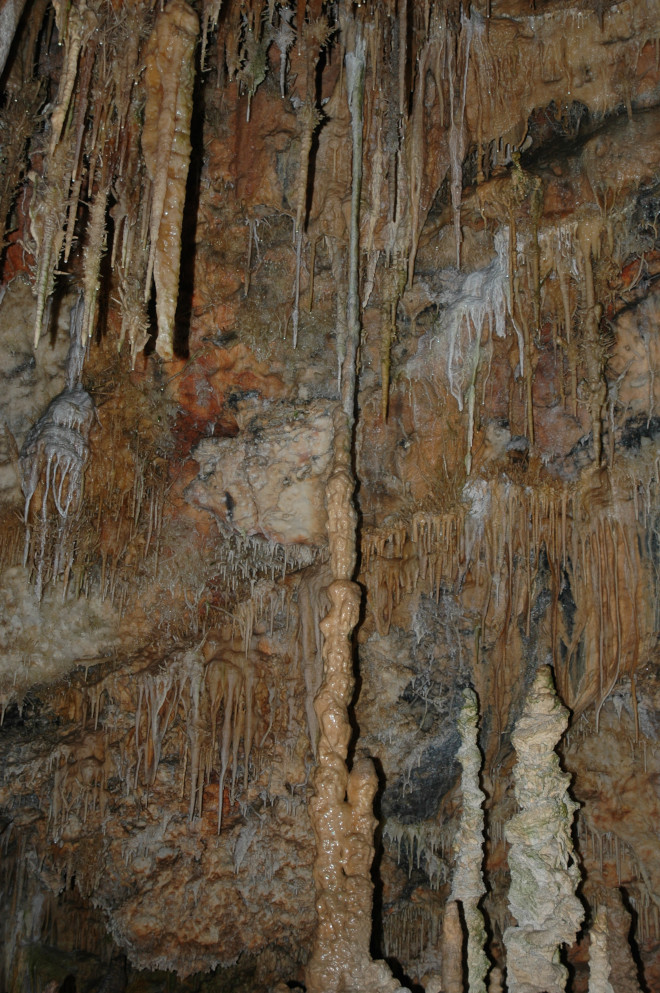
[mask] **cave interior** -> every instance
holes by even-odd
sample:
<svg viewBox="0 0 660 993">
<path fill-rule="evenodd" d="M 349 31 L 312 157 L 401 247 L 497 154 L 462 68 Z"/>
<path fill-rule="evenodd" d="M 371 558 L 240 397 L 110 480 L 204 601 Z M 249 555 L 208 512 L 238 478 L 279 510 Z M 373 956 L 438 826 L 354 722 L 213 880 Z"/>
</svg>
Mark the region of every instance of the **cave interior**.
<svg viewBox="0 0 660 993">
<path fill-rule="evenodd" d="M 660 993 L 660 0 L 0 0 L 0 992 L 5 993 L 287 993 Z"/>
</svg>

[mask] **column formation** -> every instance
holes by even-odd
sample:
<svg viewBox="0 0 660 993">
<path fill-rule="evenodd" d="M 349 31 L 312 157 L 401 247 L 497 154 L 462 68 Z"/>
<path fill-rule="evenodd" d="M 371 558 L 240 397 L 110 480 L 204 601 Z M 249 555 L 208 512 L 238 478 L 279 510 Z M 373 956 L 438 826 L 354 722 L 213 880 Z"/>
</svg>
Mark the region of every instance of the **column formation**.
<svg viewBox="0 0 660 993">
<path fill-rule="evenodd" d="M 320 730 L 317 765 L 313 781 L 315 794 L 310 803 L 310 815 L 316 840 L 317 852 L 314 867 L 318 921 L 314 945 L 307 971 L 307 993 L 331 993 L 349 989 L 355 993 L 393 993 L 400 988 L 385 963 L 372 960 L 369 951 L 372 925 L 373 887 L 370 872 L 374 851 L 373 840 L 376 823 L 372 807 L 378 784 L 374 765 L 369 758 L 358 759 L 349 773 L 346 760 L 351 733 L 348 711 L 354 689 L 352 634 L 359 617 L 361 594 L 359 586 L 352 581 L 356 560 L 356 537 L 357 516 L 352 500 L 354 482 L 350 459 L 350 434 L 346 414 L 339 408 L 335 417 L 335 460 L 327 491 L 329 545 L 333 580 L 327 590 L 332 607 L 320 624 L 323 635 L 324 678 L 314 703 Z"/>
</svg>

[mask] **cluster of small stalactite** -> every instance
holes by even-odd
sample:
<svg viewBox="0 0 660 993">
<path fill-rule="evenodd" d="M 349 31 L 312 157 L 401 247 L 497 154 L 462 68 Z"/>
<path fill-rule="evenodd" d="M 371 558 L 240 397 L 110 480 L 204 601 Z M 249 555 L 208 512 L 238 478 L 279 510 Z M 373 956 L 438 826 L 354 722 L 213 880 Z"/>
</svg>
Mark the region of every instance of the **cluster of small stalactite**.
<svg viewBox="0 0 660 993">
<path fill-rule="evenodd" d="M 657 942 L 660 935 L 660 911 L 657 900 L 643 881 L 635 881 L 630 886 L 629 899 L 636 916 L 636 933 L 640 942 L 645 943 L 652 943 Z"/>
<path fill-rule="evenodd" d="M 519 362 L 514 377 L 524 394 L 524 434 L 535 445 L 533 371 L 542 327 L 549 322 L 563 372 L 559 379 L 565 404 L 575 413 L 580 402 L 589 408 L 594 463 L 614 462 L 614 396 L 604 373 L 611 340 L 601 318 L 613 276 L 634 258 L 648 232 L 631 241 L 620 223 L 625 209 L 604 181 L 592 174 L 593 200 L 572 223 L 545 217 L 542 179 L 522 167 L 518 149 L 525 134 L 514 134 L 531 109 L 517 93 L 518 123 L 511 125 L 496 84 L 515 68 L 517 56 L 501 24 L 490 23 L 490 8 L 406 4 L 366 4 L 350 11 L 324 3 L 232 3 L 222 10 L 215 0 L 201 7 L 202 63 L 214 66 L 219 86 L 236 85 L 249 104 L 269 74 L 279 73 L 281 97 L 290 102 L 298 121 L 300 157 L 295 204 L 296 277 L 294 335 L 300 299 L 301 264 L 309 271 L 309 305 L 313 305 L 314 252 L 319 239 L 325 238 L 338 282 L 338 353 L 344 349 L 345 292 L 350 273 L 346 250 L 351 235 L 333 196 L 314 188 L 308 160 L 314 143 L 319 162 L 333 156 L 336 189 L 347 190 L 351 180 L 349 156 L 327 123 L 334 118 L 347 137 L 344 103 L 351 85 L 346 72 L 322 101 L 315 80 L 360 37 L 364 40 L 364 199 L 356 260 L 364 308 L 375 286 L 383 314 L 381 358 L 383 413 L 387 414 L 391 341 L 396 332 L 398 300 L 413 282 L 421 232 L 445 180 L 455 236 L 457 265 L 461 265 L 463 169 L 467 153 L 476 154 L 476 187 L 468 203 L 480 213 L 492 237 L 494 259 L 487 267 L 460 278 L 459 300 L 435 297 L 449 341 L 445 375 L 459 407 L 467 406 L 466 470 L 470 471 L 480 389 L 485 396 L 494 337 L 516 336 Z M 116 10 L 102 2 L 57 6 L 41 28 L 18 37 L 17 56 L 8 76 L 8 91 L 29 98 L 32 66 L 61 48 L 62 63 L 40 145 L 23 140 L 23 164 L 3 160 L 8 190 L 14 191 L 24 172 L 25 240 L 34 258 L 37 305 L 35 343 L 45 329 L 47 305 L 61 267 L 81 268 L 84 309 L 81 334 L 83 344 L 95 332 L 104 253 L 108 253 L 122 324 L 120 340 L 129 337 L 132 359 L 147 340 L 147 306 L 155 280 L 158 333 L 156 348 L 163 358 L 172 357 L 181 229 L 190 144 L 196 28 L 193 10 L 177 0 L 158 12 L 139 2 Z M 397 570 L 380 563 L 372 592 L 379 629 L 387 630 L 393 605 L 422 578 L 435 592 L 463 582 L 465 551 L 454 547 L 462 524 L 446 522 L 442 546 L 429 554 L 398 557 Z M 41 587 L 59 576 L 88 594 L 90 571 L 83 520 L 60 535 L 42 521 L 32 531 L 26 557 Z M 310 565 L 307 549 L 271 548 L 241 537 L 227 544 L 217 575 L 233 592 L 263 570 Z M 123 607 L 131 591 L 121 580 L 121 563 L 129 557 L 123 534 L 101 552 L 101 592 Z M 582 570 L 569 558 L 585 597 L 594 571 L 627 540 L 604 526 L 592 539 Z M 632 68 L 653 36 L 652 13 L 635 12 L 637 39 L 629 61 Z M 614 585 L 631 585 L 636 566 L 630 544 L 612 571 Z M 554 47 L 539 28 L 529 72 L 553 63 Z M 149 512 L 147 550 L 162 521 L 162 501 L 156 493 Z M 619 615 L 599 617 L 598 641 L 604 631 L 620 635 Z M 603 699 L 613 674 L 599 663 L 598 692 Z M 608 87 L 594 95 L 594 107 L 608 107 L 613 97 Z M 383 79 L 391 79 L 397 100 L 383 100 Z M 577 56 L 572 47 L 562 56 L 569 77 Z M 588 16 L 589 44 L 597 42 L 597 18 Z M 41 559 L 50 546 L 59 550 L 43 569 Z M 16 107 L 10 100 L 3 121 L 5 127 Z M 124 520 L 125 508 L 112 508 L 114 519 Z M 559 576 L 568 561 L 562 549 Z"/>
<path fill-rule="evenodd" d="M 180 799 L 187 798 L 188 817 L 191 822 L 206 814 L 205 791 L 209 785 L 217 786 L 217 831 L 221 830 L 224 805 L 234 809 L 254 776 L 259 779 L 263 749 L 275 736 L 292 749 L 300 734 L 311 735 L 301 722 L 289 682 L 303 679 L 296 665 L 281 686 L 277 674 L 280 657 L 265 654 L 255 646 L 255 630 L 272 638 L 275 627 L 286 642 L 298 627 L 298 614 L 283 591 L 263 582 L 253 599 L 239 605 L 233 616 L 226 616 L 224 630 L 209 628 L 198 645 L 146 663 L 139 656 L 129 665 L 130 675 L 113 670 L 96 678 L 80 680 L 73 694 L 74 712 L 81 733 L 72 744 L 62 743 L 49 757 L 53 778 L 48 830 L 55 841 L 81 832 L 91 818 L 103 824 L 108 816 L 108 781 L 118 779 L 126 796 L 154 790 L 163 754 L 175 752 L 178 758 Z M 95 659 L 84 664 L 87 672 Z"/>
<path fill-rule="evenodd" d="M 493 235 L 494 261 L 460 283 L 465 298 L 444 310 L 442 332 L 448 334 L 446 377 L 459 408 L 467 407 L 466 471 L 470 475 L 479 392 L 485 397 L 494 339 L 515 335 L 525 436 L 535 445 L 534 360 L 543 320 L 549 318 L 562 371 L 559 381 L 566 409 L 588 408 L 594 473 L 579 487 L 531 487 L 471 478 L 464 506 L 363 534 L 363 569 L 377 632 L 386 635 L 403 596 L 422 590 L 438 598 L 476 587 L 481 622 L 475 630 L 476 660 L 493 658 L 495 707 L 504 722 L 513 670 L 506 670 L 507 631 L 515 618 L 530 635 L 535 591 L 546 570 L 551 591 L 551 649 L 562 697 L 578 711 L 595 702 L 596 715 L 621 676 L 634 673 L 648 623 L 640 605 L 657 528 L 658 468 L 643 481 L 614 472 L 614 395 L 604 374 L 611 336 L 601 319 L 611 273 L 638 253 L 639 240 L 623 247 L 612 225 L 615 191 L 594 184 L 594 202 L 574 226 L 543 226 L 543 188 L 516 157 L 526 113 L 509 117 L 498 79 L 529 78 L 538 64 L 548 78 L 571 77 L 578 63 L 573 37 L 561 48 L 539 28 L 526 54 L 515 37 L 504 45 L 487 9 L 409 3 L 359 5 L 355 11 L 319 2 L 225 4 L 212 0 L 201 5 L 202 60 L 215 63 L 219 86 L 237 85 L 246 98 L 246 117 L 264 79 L 277 71 L 282 98 L 294 96 L 300 154 L 293 214 L 296 269 L 292 318 L 295 344 L 303 292 L 312 308 L 315 245 L 325 237 L 337 284 L 338 352 L 347 345 L 346 282 L 357 292 L 357 269 L 346 263 L 348 236 L 343 200 L 350 183 L 346 120 L 335 135 L 324 123 L 341 115 L 342 83 L 321 102 L 318 69 L 339 62 L 358 34 L 363 41 L 365 163 L 363 221 L 360 231 L 363 307 L 375 286 L 380 291 L 382 415 L 387 416 L 391 348 L 401 295 L 413 282 L 422 231 L 444 183 L 448 186 L 446 212 L 453 224 L 457 268 L 463 261 L 463 165 L 470 149 L 475 157 L 480 215 Z M 79 256 L 84 294 L 83 340 L 94 335 L 105 252 L 114 271 L 122 323 L 133 361 L 147 339 L 147 305 L 155 278 L 159 352 L 164 360 L 172 357 L 180 236 L 188 161 L 196 16 L 182 0 L 174 0 L 159 12 L 146 5 L 55 5 L 64 64 L 46 128 L 43 163 L 35 151 L 25 192 L 38 301 L 35 340 L 41 336 L 58 271 Z M 166 747 L 176 750 L 182 769 L 180 793 L 191 820 L 204 815 L 204 791 L 217 780 L 217 822 L 247 787 L 255 751 L 272 735 L 275 713 L 287 709 L 252 642 L 254 607 L 249 604 L 232 616 L 239 644 L 209 657 L 184 652 L 135 671 L 126 702 L 135 722 L 110 754 L 94 739 L 73 755 L 57 755 L 49 827 L 54 841 L 94 816 L 103 820 L 109 772 L 132 791 L 153 789 Z M 90 478 L 79 513 L 62 536 L 56 515 L 31 529 L 25 560 L 45 588 L 61 582 L 65 594 L 98 592 L 124 612 L 139 572 L 145 584 L 158 574 L 167 480 L 165 467 L 135 449 L 125 481 Z M 233 594 L 265 572 L 275 577 L 313 564 L 317 553 L 240 536 L 225 544 L 216 568 L 219 579 Z M 110 728 L 127 691 L 112 679 L 89 689 L 90 720 Z M 634 68 L 653 28 L 653 5 L 646 14 L 634 12 L 629 75 L 617 80 L 630 111 Z M 310 153 L 316 144 L 318 162 L 334 154 L 333 185 L 311 189 Z M 0 205 L 5 212 L 26 163 L 4 159 Z M 304 663 L 311 672 L 306 701 L 312 746 L 316 745 L 310 707 L 319 655 L 312 646 Z M 604 110 L 613 102 L 612 85 L 601 79 L 592 106 Z M 203 583 L 186 589 L 198 634 Z M 406 826 L 409 865 L 420 864 L 420 839 Z M 570 631 L 560 609 L 569 592 L 577 610 Z M 576 678 L 573 663 L 586 640 L 587 672 Z M 22 550 L 10 536 L 6 560 L 17 565 Z M 23 97 L 28 113 L 38 113 L 34 85 Z M 168 58 L 166 93 L 161 94 L 160 54 Z M 502 183 L 484 184 L 502 166 L 510 171 Z M 589 12 L 583 38 L 596 31 L 598 16 Z M 143 852 L 138 841 L 125 847 L 128 862 Z M 431 883 L 441 876 L 427 855 Z M 419 923 L 419 947 L 429 937 Z M 217 28 L 217 56 L 209 47 Z M 10 104 L 1 125 L 10 127 Z"/>
<path fill-rule="evenodd" d="M 312 256 L 306 267 L 313 279 L 313 252 L 320 237 L 327 238 L 340 270 L 348 233 L 338 215 L 333 191 L 311 189 L 310 153 L 316 141 L 319 156 L 335 156 L 335 181 L 346 188 L 350 161 L 335 146 L 326 121 L 341 113 L 338 93 L 321 102 L 316 76 L 343 57 L 355 32 L 365 39 L 365 200 L 360 251 L 365 263 L 365 304 L 378 268 L 383 312 L 382 342 L 383 412 L 387 411 L 391 340 L 396 330 L 396 307 L 406 284 L 412 285 L 421 234 L 442 185 L 448 183 L 457 265 L 461 265 L 463 169 L 468 151 L 475 158 L 478 183 L 514 160 L 512 178 L 492 203 L 487 192 L 480 208 L 487 221 L 493 209 L 508 222 L 508 290 L 497 306 L 506 313 L 527 355 L 520 369 L 531 405 L 531 342 L 539 327 L 547 273 L 542 272 L 547 236 L 542 230 L 543 193 L 538 180 L 524 173 L 515 160 L 533 104 L 520 85 L 505 97 L 501 80 L 537 76 L 546 106 L 563 95 L 564 77 L 576 72 L 581 58 L 573 40 L 562 56 L 554 48 L 551 19 L 539 23 L 524 55 L 504 24 L 490 20 L 490 6 L 370 3 L 351 8 L 312 0 L 291 5 L 278 2 L 202 3 L 201 20 L 184 0 L 174 0 L 159 11 L 137 0 L 115 9 L 109 2 L 79 0 L 68 8 L 57 2 L 54 15 L 36 3 L 32 26 L 21 33 L 7 79 L 9 99 L 1 123 L 8 128 L 18 100 L 25 102 L 36 129 L 38 98 L 51 100 L 40 143 L 25 134 L 2 165 L 6 185 L 1 204 L 6 217 L 22 174 L 29 201 L 29 246 L 34 258 L 37 309 L 35 343 L 40 339 L 57 273 L 80 255 L 85 303 L 84 339 L 95 331 L 103 255 L 109 250 L 121 313 L 121 340 L 128 337 L 133 360 L 148 338 L 147 303 L 155 280 L 159 353 L 167 360 L 173 353 L 182 223 L 189 158 L 197 41 L 201 39 L 201 68 L 214 67 L 219 86 L 235 86 L 246 98 L 246 111 L 266 77 L 278 75 L 281 98 L 292 101 L 299 133 L 299 167 L 294 209 L 294 240 L 297 257 L 293 339 L 300 307 L 300 272 L 303 253 Z M 620 44 L 620 79 L 594 81 L 590 104 L 598 112 L 617 105 L 624 89 L 630 99 L 635 85 L 635 69 L 645 45 L 654 42 L 654 10 L 634 10 L 633 40 Z M 585 329 L 587 378 L 595 417 L 602 377 L 598 359 L 599 333 L 596 324 Z M 595 315 L 590 268 L 599 251 L 583 223 L 578 235 L 585 303 Z M 40 96 L 31 75 L 39 60 L 53 64 L 58 43 L 62 54 L 57 90 Z M 571 265 L 568 259 L 556 269 L 567 316 L 562 345 L 571 353 Z M 585 44 L 600 45 L 602 28 L 595 13 L 584 20 Z M 594 210 L 612 213 L 607 192 L 594 180 Z M 554 84 L 548 83 L 548 63 L 563 66 Z M 513 278 L 520 251 L 528 264 Z M 533 441 L 533 412 L 530 404 L 527 423 Z"/>
<path fill-rule="evenodd" d="M 386 957 L 395 959 L 404 965 L 409 962 L 423 960 L 426 951 L 437 949 L 440 940 L 442 916 L 440 907 L 433 905 L 429 906 L 411 904 L 386 914 L 383 921 L 383 950 Z"/>
<path fill-rule="evenodd" d="M 633 849 L 615 833 L 610 831 L 600 832 L 593 827 L 587 814 L 581 813 L 577 818 L 577 835 L 580 852 L 584 860 L 596 865 L 601 878 L 605 878 L 605 873 L 613 869 L 618 886 L 624 885 L 627 887 L 634 886 L 638 892 L 646 889 L 647 900 L 652 904 L 645 874 Z M 658 909 L 656 905 L 655 914 L 651 913 L 651 919 L 655 921 L 656 931 L 658 927 Z"/>
<path fill-rule="evenodd" d="M 634 672 L 657 610 L 658 591 L 651 552 L 640 539 L 646 531 L 638 494 L 642 484 L 625 472 L 613 474 L 602 471 L 576 486 L 554 482 L 542 487 L 524 487 L 509 481 L 475 478 L 467 488 L 465 505 L 446 513 L 419 513 L 388 528 L 363 530 L 362 539 L 362 568 L 374 623 L 381 636 L 388 633 L 394 612 L 405 596 L 419 590 L 436 597 L 460 597 L 467 582 L 476 592 L 476 608 L 480 614 L 478 649 L 486 655 L 494 646 L 493 631 L 499 631 L 514 607 L 518 619 L 529 635 L 535 592 L 546 571 L 550 588 L 551 647 L 560 694 L 578 714 L 595 701 L 599 709 L 618 681 Z M 584 638 L 589 644 L 587 671 L 577 680 L 570 665 Z M 575 605 L 575 617 L 570 631 L 563 623 L 560 602 L 569 592 Z M 649 479 L 650 492 L 656 492 L 655 479 Z M 653 595 L 648 597 L 647 581 L 652 584 Z"/>
<path fill-rule="evenodd" d="M 422 822 L 402 823 L 393 818 L 388 818 L 383 829 L 383 837 L 396 851 L 396 864 L 401 864 L 402 855 L 407 863 L 409 878 L 412 874 L 414 869 L 423 870 L 428 878 L 431 889 L 437 890 L 447 881 L 449 874 L 449 851 L 454 833 L 454 825 L 450 823 Z"/>
<path fill-rule="evenodd" d="M 23 917 L 21 929 L 13 928 L 0 952 L 0 981 L 5 989 L 26 987 L 43 993 L 54 972 L 58 972 L 57 961 L 69 954 L 79 958 L 93 956 L 108 965 L 116 949 L 108 935 L 102 913 L 91 910 L 81 893 L 84 877 L 72 864 L 64 865 L 58 878 L 61 885 L 59 892 L 49 891 L 40 886 L 34 873 L 37 853 L 28 849 L 25 833 L 21 838 L 11 825 L 0 839 L 2 854 L 0 869 L 0 901 L 11 913 L 13 920 L 21 906 L 30 907 Z M 51 862 L 42 855 L 40 864 Z"/>
<path fill-rule="evenodd" d="M 48 588 L 59 589 L 62 598 L 96 595 L 111 602 L 122 616 L 136 586 L 158 575 L 166 489 L 168 481 L 165 460 L 153 459 L 153 453 L 145 444 L 141 452 L 139 438 L 134 445 L 116 443 L 109 452 L 110 465 L 105 465 L 102 472 L 92 470 L 87 475 L 84 491 L 80 485 L 79 503 L 66 518 L 46 501 L 46 491 L 42 509 L 28 514 L 29 529 L 24 544 L 22 560 L 40 595 Z M 11 539 L 7 554 L 7 566 L 19 564 L 16 554 L 15 541 Z"/>
</svg>

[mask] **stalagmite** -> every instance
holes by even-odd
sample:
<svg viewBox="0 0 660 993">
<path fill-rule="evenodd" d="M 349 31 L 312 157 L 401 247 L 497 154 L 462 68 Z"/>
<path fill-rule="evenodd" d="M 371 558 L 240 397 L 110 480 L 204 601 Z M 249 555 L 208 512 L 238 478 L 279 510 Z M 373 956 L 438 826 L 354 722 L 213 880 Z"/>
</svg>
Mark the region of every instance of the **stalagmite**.
<svg viewBox="0 0 660 993">
<path fill-rule="evenodd" d="M 559 947 L 573 941 L 583 918 L 583 908 L 575 893 L 580 880 L 580 871 L 575 860 L 571 835 L 572 814 L 578 807 L 566 791 L 571 778 L 561 771 L 555 748 L 567 726 L 568 714 L 556 695 L 550 667 L 540 666 L 530 689 L 524 711 L 511 737 L 518 757 L 514 772 L 515 793 L 520 811 L 506 825 L 506 837 L 511 847 L 508 856 L 510 872 L 509 906 L 517 924 L 506 929 L 504 935 L 507 957 L 507 987 L 510 993 L 564 993 L 568 974 L 560 960 Z"/>
<path fill-rule="evenodd" d="M 354 687 L 351 635 L 360 615 L 360 587 L 351 580 L 356 564 L 355 530 L 358 519 L 351 499 L 355 485 L 350 463 L 350 435 L 345 414 L 338 408 L 335 419 L 335 459 L 327 490 L 329 544 L 333 579 L 327 590 L 332 607 L 320 625 L 323 636 L 324 680 L 314 702 L 320 729 L 318 763 L 313 779 L 315 795 L 310 803 L 310 816 L 316 840 L 317 852 L 314 867 L 318 920 L 313 952 L 307 968 L 307 989 L 312 993 L 339 993 L 344 990 L 368 993 L 393 993 L 400 988 L 383 962 L 373 961 L 369 953 L 372 919 L 373 887 L 370 871 L 374 851 L 373 834 L 376 823 L 373 813 L 373 802 L 378 784 L 375 770 L 369 758 L 358 759 L 349 773 L 346 762 L 351 732 L 348 710 Z"/>
<path fill-rule="evenodd" d="M 477 742 L 478 703 L 475 692 L 467 688 L 463 693 L 464 703 L 457 722 L 462 743 L 456 756 L 462 767 L 461 783 L 462 801 L 461 815 L 455 845 L 458 849 L 450 899 L 461 903 L 467 935 L 467 989 L 472 993 L 486 993 L 485 979 L 488 969 L 488 960 L 485 953 L 486 935 L 484 920 L 479 904 L 486 891 L 482 870 L 484 835 L 484 815 L 482 807 L 485 798 L 478 782 L 482 761 Z"/>
<path fill-rule="evenodd" d="M 454 901 L 449 901 L 446 906 L 443 920 L 442 941 L 442 985 L 443 993 L 463 993 L 464 988 L 463 980 L 464 939 L 458 904 Z"/>
<path fill-rule="evenodd" d="M 360 330 L 358 280 L 359 238 L 359 210 L 362 164 L 362 108 L 365 68 L 365 42 L 358 34 L 354 50 L 346 55 L 348 100 L 351 113 L 353 141 L 353 173 L 349 262 L 348 337 L 341 405 L 334 417 L 334 464 L 327 486 L 328 537 L 332 580 L 326 592 L 332 606 L 320 625 L 323 636 L 323 680 L 314 703 L 320 730 L 310 816 L 317 846 L 314 867 L 318 919 L 312 954 L 306 970 L 308 993 L 340 993 L 344 990 L 368 993 L 395 993 L 400 987 L 384 962 L 372 960 L 370 954 L 373 902 L 372 864 L 376 821 L 372 808 L 379 782 L 372 761 L 365 757 L 356 761 L 349 773 L 347 765 L 348 748 L 352 732 L 348 711 L 354 688 L 352 634 L 360 616 L 361 588 L 352 581 L 357 561 L 356 535 L 357 516 L 353 501 L 355 485 L 351 463 L 358 347 Z"/>
<path fill-rule="evenodd" d="M 190 142 L 190 128 L 194 79 L 194 56 L 198 30 L 198 16 L 184 0 L 172 0 L 160 16 L 145 48 L 145 82 L 147 97 L 142 135 L 142 148 L 149 177 L 152 183 L 150 234 L 151 243 L 145 293 L 147 300 L 150 294 L 152 272 L 156 290 L 156 306 L 158 321 L 157 353 L 166 361 L 173 357 L 174 322 L 178 295 L 182 224 L 191 147 Z"/>
<path fill-rule="evenodd" d="M 615 993 L 609 980 L 611 969 L 608 952 L 607 929 L 607 909 L 603 906 L 599 906 L 590 931 L 589 966 L 589 993 Z"/>
</svg>

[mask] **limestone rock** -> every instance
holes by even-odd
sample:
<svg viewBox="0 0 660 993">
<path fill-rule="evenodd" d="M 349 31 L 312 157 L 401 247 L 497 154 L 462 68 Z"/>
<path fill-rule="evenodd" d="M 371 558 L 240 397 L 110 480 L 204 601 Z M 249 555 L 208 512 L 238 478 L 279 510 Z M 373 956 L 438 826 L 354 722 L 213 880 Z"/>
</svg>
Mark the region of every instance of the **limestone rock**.
<svg viewBox="0 0 660 993">
<path fill-rule="evenodd" d="M 611 969 L 608 952 L 607 929 L 607 910 L 600 905 L 590 931 L 589 970 L 589 993 L 615 993 L 609 980 Z"/>
<path fill-rule="evenodd" d="M 454 901 L 446 905 L 443 925 L 442 946 L 443 950 L 442 965 L 442 987 L 445 993 L 462 993 L 464 988 L 463 979 L 463 950 L 464 940 L 458 905 Z"/>
<path fill-rule="evenodd" d="M 325 545 L 327 521 L 324 499 L 331 463 L 333 430 L 332 405 L 317 400 L 308 404 L 271 406 L 253 417 L 236 439 L 215 438 L 203 439 L 192 452 L 200 467 L 199 474 L 185 493 L 188 500 L 210 511 L 229 528 L 284 544 Z"/>
<path fill-rule="evenodd" d="M 451 899 L 461 902 L 467 935 L 467 983 L 470 993 L 486 993 L 485 977 L 488 971 L 488 961 L 485 950 L 487 940 L 483 916 L 479 904 L 486 891 L 482 870 L 484 835 L 484 814 L 482 809 L 485 799 L 479 781 L 482 759 L 477 743 L 478 704 L 476 695 L 473 690 L 467 689 L 463 692 L 464 702 L 458 721 L 461 744 L 457 755 L 462 767 L 461 783 L 462 807 L 457 836 L 453 846 L 457 849 L 456 863 L 452 885 Z"/>
<path fill-rule="evenodd" d="M 559 960 L 559 946 L 572 942 L 583 918 L 583 908 L 575 893 L 581 878 L 575 859 L 571 835 L 572 816 L 578 806 L 568 795 L 569 776 L 561 771 L 555 748 L 567 726 L 568 714 L 556 695 L 550 668 L 542 665 L 537 672 L 524 709 L 511 737 L 518 757 L 513 776 L 519 811 L 506 825 L 506 837 L 511 846 L 508 857 L 511 876 L 509 905 L 518 925 L 507 928 L 503 936 L 507 954 L 507 987 L 511 993 L 564 993 L 568 973 Z"/>
</svg>

